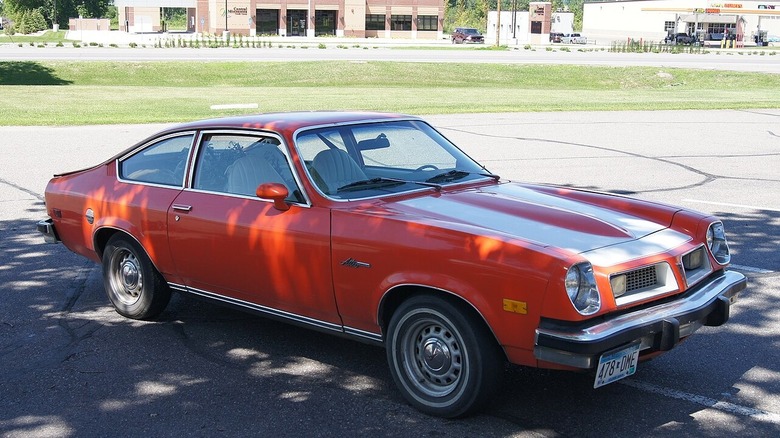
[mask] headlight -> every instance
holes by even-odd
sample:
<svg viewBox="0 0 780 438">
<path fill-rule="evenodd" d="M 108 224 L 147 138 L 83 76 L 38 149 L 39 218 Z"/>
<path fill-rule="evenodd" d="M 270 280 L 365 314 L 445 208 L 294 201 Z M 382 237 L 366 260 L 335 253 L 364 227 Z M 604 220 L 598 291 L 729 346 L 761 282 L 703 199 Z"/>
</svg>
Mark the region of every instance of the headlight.
<svg viewBox="0 0 780 438">
<path fill-rule="evenodd" d="M 722 265 L 728 264 L 730 261 L 730 254 L 725 234 L 724 225 L 720 222 L 716 222 L 711 224 L 707 232 L 707 245 L 715 260 Z"/>
<path fill-rule="evenodd" d="M 600 295 L 596 283 L 591 263 L 580 263 L 569 268 L 565 278 L 565 287 L 569 298 L 577 311 L 583 315 L 589 315 L 597 312 L 600 308 Z"/>
</svg>

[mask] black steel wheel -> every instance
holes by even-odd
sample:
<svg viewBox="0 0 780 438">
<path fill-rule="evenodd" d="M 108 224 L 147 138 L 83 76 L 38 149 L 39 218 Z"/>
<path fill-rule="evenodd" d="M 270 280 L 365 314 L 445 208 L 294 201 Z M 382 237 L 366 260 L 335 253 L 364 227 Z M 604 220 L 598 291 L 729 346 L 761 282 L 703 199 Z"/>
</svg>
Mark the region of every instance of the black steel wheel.
<svg viewBox="0 0 780 438">
<path fill-rule="evenodd" d="M 475 318 L 461 306 L 448 300 L 432 296 L 416 296 L 402 303 L 393 315 L 389 324 L 386 340 L 387 357 L 393 379 L 407 401 L 421 411 L 431 415 L 450 418 L 466 415 L 481 407 L 498 386 L 503 368 L 503 357 L 495 339 L 481 320 Z"/>
<path fill-rule="evenodd" d="M 171 292 L 167 284 L 159 273 L 154 267 L 143 248 L 133 239 L 123 234 L 116 234 L 110 238 L 103 252 L 102 265 L 104 284 L 107 296 L 118 313 L 126 317 L 134 319 L 152 319 L 162 312 L 170 300 Z"/>
</svg>

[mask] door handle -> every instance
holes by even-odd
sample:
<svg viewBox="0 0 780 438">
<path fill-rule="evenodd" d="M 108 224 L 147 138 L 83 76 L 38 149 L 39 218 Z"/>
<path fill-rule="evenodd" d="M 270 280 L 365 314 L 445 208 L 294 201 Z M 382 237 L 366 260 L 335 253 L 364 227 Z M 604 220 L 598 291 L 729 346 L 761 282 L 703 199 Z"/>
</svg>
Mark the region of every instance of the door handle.
<svg viewBox="0 0 780 438">
<path fill-rule="evenodd" d="M 179 211 L 188 212 L 192 210 L 192 206 L 188 205 L 177 204 L 173 204 L 172 206 L 173 210 Z"/>
</svg>

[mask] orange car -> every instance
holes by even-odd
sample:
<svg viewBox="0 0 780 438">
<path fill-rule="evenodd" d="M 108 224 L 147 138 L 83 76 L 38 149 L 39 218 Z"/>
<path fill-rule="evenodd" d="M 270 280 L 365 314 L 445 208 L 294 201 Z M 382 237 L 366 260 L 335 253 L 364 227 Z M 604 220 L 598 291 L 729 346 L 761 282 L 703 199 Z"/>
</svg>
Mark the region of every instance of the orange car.
<svg viewBox="0 0 780 438">
<path fill-rule="evenodd" d="M 262 115 L 199 121 L 170 128 L 89 169 L 56 175 L 45 189 L 48 218 L 37 225 L 48 242 L 61 242 L 71 250 L 102 264 L 106 295 L 120 315 L 148 320 L 163 312 L 173 291 L 197 295 L 255 313 L 385 346 L 392 377 L 405 398 L 418 409 L 435 416 L 456 417 L 476 410 L 498 385 L 504 361 L 534 367 L 591 371 L 596 388 L 635 373 L 639 361 L 668 350 L 703 325 L 716 326 L 728 321 L 730 306 L 747 283 L 743 275 L 725 269 L 731 258 L 722 223 L 716 218 L 670 206 L 588 191 L 504 181 L 478 164 L 424 121 L 410 116 L 373 113 L 307 112 Z"/>
</svg>

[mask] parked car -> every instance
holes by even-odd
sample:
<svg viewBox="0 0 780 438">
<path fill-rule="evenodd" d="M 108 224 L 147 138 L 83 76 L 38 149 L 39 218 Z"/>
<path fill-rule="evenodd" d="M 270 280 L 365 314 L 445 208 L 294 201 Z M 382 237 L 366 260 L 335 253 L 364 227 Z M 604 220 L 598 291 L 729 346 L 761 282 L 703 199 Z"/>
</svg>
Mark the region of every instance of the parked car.
<svg viewBox="0 0 780 438">
<path fill-rule="evenodd" d="M 665 43 L 670 44 L 676 44 L 689 45 L 693 44 L 697 42 L 696 35 L 691 35 L 684 33 L 677 33 L 668 35 L 665 39 Z"/>
<path fill-rule="evenodd" d="M 451 41 L 456 44 L 469 43 L 484 43 L 484 37 L 477 29 L 473 28 L 457 27 L 451 36 Z"/>
<path fill-rule="evenodd" d="M 572 33 L 570 34 L 564 34 L 561 38 L 561 43 L 568 44 L 587 44 L 587 38 L 578 33 Z"/>
<path fill-rule="evenodd" d="M 560 43 L 562 38 L 565 35 L 562 33 L 557 33 L 551 32 L 549 38 L 551 43 Z"/>
<path fill-rule="evenodd" d="M 671 349 L 702 326 L 723 325 L 747 279 L 728 269 L 730 254 L 723 223 L 715 217 L 671 206 L 575 188 L 511 182 L 489 172 L 423 120 L 410 116 L 376 113 L 297 112 L 206 120 L 172 127 L 150 137 L 92 168 L 55 175 L 44 190 L 48 218 L 37 224 L 47 242 L 62 242 L 68 249 L 101 264 L 108 299 L 121 316 L 151 320 L 164 311 L 173 291 L 197 296 L 265 316 L 383 346 L 395 384 L 409 403 L 427 414 L 454 418 L 478 409 L 498 386 L 505 361 L 526 366 L 591 372 L 595 388 L 632 375 L 641 362 Z"/>
</svg>

